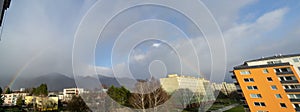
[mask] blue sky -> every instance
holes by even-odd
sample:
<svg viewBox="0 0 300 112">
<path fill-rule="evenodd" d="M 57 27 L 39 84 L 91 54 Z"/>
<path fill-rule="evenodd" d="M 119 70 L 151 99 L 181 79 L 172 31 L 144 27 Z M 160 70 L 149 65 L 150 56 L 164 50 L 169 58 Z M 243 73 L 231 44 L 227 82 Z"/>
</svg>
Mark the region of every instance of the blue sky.
<svg viewBox="0 0 300 112">
<path fill-rule="evenodd" d="M 212 58 L 209 50 L 209 46 L 202 33 L 196 29 L 192 22 L 176 11 L 166 8 L 146 6 L 142 6 L 135 9 L 131 9 L 123 13 L 108 25 L 106 30 L 96 46 L 95 55 L 95 62 L 87 62 L 86 71 L 83 75 L 89 75 L 95 66 L 97 73 L 109 76 L 113 74 L 112 65 L 120 72 L 129 66 L 122 62 L 136 57 L 138 59 L 129 63 L 136 68 L 130 72 L 138 73 L 137 77 L 142 78 L 150 75 L 140 73 L 148 72 L 148 66 L 153 59 L 159 58 L 166 62 L 169 74 L 178 72 L 178 65 L 173 64 L 171 60 L 176 60 L 177 56 L 165 54 L 172 51 L 171 47 L 165 47 L 169 44 L 183 53 L 186 63 L 182 62 L 183 68 L 182 73 L 195 76 L 200 75 L 209 75 L 212 69 L 211 66 Z M 12 0 L 11 6 L 6 13 L 6 18 L 3 29 L 2 40 L 0 43 L 0 74 L 9 77 L 13 76 L 22 70 L 21 76 L 38 76 L 53 72 L 63 73 L 72 76 L 72 50 L 75 34 L 84 16 L 88 11 L 97 1 L 95 0 L 28 0 Z M 279 53 L 283 54 L 300 53 L 299 41 L 300 29 L 299 24 L 300 16 L 298 12 L 300 9 L 300 2 L 297 0 L 281 0 L 276 2 L 269 0 L 257 1 L 259 0 L 228 1 L 202 0 L 214 17 L 223 34 L 226 47 L 227 61 L 225 71 L 231 70 L 233 66 L 240 64 L 247 60 L 257 58 L 264 56 L 271 56 Z M 140 44 L 146 44 L 135 48 L 135 50 L 144 52 L 135 52 L 135 54 L 126 54 L 121 51 L 117 51 L 116 59 L 125 59 L 118 62 L 111 63 L 112 46 L 120 32 L 122 27 L 126 27 L 136 21 L 146 20 L 147 19 L 158 19 L 166 21 L 172 24 L 157 21 L 153 24 L 146 21 L 131 27 L 119 38 L 123 38 L 123 46 L 132 42 L 140 36 L 151 37 L 147 31 L 151 31 L 158 35 L 164 36 L 168 43 L 156 41 L 146 41 Z M 104 1 L 102 5 L 116 9 L 125 1 Z M 95 14 L 98 19 L 94 19 L 95 25 L 103 17 L 116 10 L 110 10 L 108 11 L 98 11 L 103 13 Z M 195 61 L 199 56 L 200 68 L 200 72 L 190 68 L 197 67 Z M 201 11 L 193 10 L 193 13 L 201 13 Z M 192 46 L 188 39 L 190 39 L 195 46 Z M 188 5 L 184 4 L 187 9 L 191 8 Z M 196 54 L 192 49 L 192 47 L 196 48 Z M 184 39 L 184 33 L 189 37 Z M 174 25 L 184 32 L 180 32 Z M 122 78 L 128 75 L 123 73 Z M 162 74 L 158 77 L 165 77 Z M 223 75 L 219 75 L 221 80 Z M 156 44 L 157 48 L 152 46 Z M 87 31 L 86 34 L 91 33 Z M 143 63 L 146 65 L 139 65 Z"/>
</svg>

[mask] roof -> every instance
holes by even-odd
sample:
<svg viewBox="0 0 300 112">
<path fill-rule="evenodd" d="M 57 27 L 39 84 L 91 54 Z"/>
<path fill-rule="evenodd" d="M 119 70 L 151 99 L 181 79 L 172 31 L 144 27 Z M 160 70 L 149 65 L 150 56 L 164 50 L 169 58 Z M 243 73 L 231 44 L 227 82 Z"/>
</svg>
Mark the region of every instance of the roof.
<svg viewBox="0 0 300 112">
<path fill-rule="evenodd" d="M 298 56 L 300 56 L 300 54 L 296 54 L 282 55 L 281 54 L 277 55 L 268 57 L 264 57 L 259 59 L 249 60 L 250 61 L 245 61 L 246 64 L 248 62 L 261 61 L 273 59 L 286 58 Z"/>
<path fill-rule="evenodd" d="M 278 63 L 276 64 L 269 64 L 261 65 L 249 66 L 245 64 L 234 67 L 234 70 L 246 69 L 253 68 L 261 68 L 270 67 L 283 66 L 291 65 L 288 63 Z"/>
</svg>

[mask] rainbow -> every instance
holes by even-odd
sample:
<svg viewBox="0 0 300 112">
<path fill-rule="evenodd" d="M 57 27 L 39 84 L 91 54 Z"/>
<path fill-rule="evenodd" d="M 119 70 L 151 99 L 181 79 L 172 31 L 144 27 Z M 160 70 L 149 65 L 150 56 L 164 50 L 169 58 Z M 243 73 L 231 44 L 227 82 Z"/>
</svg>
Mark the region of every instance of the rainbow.
<svg viewBox="0 0 300 112">
<path fill-rule="evenodd" d="M 29 60 L 19 69 L 15 75 L 13 75 L 13 77 L 7 86 L 7 87 L 11 88 L 15 82 L 16 80 L 22 73 L 32 62 L 33 61 L 37 58 L 42 54 L 44 53 L 45 49 L 42 50 L 36 54 L 31 58 L 29 59 L 31 60 Z"/>
</svg>

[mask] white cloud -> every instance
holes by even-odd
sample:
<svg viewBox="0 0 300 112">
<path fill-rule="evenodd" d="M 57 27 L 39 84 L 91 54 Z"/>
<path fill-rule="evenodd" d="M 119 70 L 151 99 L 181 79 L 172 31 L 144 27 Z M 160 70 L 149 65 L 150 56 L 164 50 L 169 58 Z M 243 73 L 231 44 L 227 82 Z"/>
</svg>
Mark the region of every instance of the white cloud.
<svg viewBox="0 0 300 112">
<path fill-rule="evenodd" d="M 153 43 L 152 46 L 157 48 L 158 47 L 162 44 L 160 43 Z"/>
</svg>

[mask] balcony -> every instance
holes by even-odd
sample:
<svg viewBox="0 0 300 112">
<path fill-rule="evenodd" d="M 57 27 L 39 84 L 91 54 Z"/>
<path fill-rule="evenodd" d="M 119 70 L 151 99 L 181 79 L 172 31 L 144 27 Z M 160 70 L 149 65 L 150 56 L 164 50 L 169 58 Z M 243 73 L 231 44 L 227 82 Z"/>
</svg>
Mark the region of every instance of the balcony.
<svg viewBox="0 0 300 112">
<path fill-rule="evenodd" d="M 237 89 L 238 94 L 239 93 L 242 93 L 242 90 L 241 89 Z"/>
<path fill-rule="evenodd" d="M 280 75 L 289 74 L 294 74 L 293 71 L 286 71 L 284 72 L 276 72 L 276 75 Z"/>
<path fill-rule="evenodd" d="M 239 83 L 238 82 L 234 82 L 235 85 L 239 85 Z"/>
<path fill-rule="evenodd" d="M 246 104 L 243 104 L 244 109 L 245 108 L 249 108 L 250 107 Z"/>
<path fill-rule="evenodd" d="M 285 80 L 283 81 L 279 81 L 282 83 L 298 83 L 298 80 Z"/>
<path fill-rule="evenodd" d="M 232 79 L 236 79 L 236 76 L 234 75 L 231 76 Z"/>
<path fill-rule="evenodd" d="M 298 112 L 300 111 L 300 107 L 294 109 Z"/>
<path fill-rule="evenodd" d="M 285 89 L 286 92 L 300 92 L 300 88 L 295 88 L 297 89 Z"/>
<path fill-rule="evenodd" d="M 294 109 L 298 112 L 300 111 L 300 107 Z"/>
<path fill-rule="evenodd" d="M 300 102 L 300 99 L 290 99 L 291 102 Z"/>
</svg>

